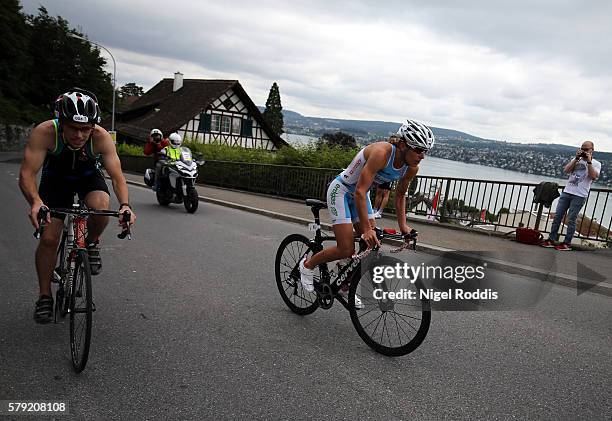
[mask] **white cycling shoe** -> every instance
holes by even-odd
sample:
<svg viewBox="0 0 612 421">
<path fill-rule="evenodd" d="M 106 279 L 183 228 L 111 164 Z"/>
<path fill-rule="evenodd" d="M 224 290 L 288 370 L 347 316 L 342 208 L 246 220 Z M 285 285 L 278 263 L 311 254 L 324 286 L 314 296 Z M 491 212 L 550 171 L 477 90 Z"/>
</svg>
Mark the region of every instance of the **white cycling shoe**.
<svg viewBox="0 0 612 421">
<path fill-rule="evenodd" d="M 302 285 L 304 289 L 308 292 L 314 292 L 314 285 L 313 281 L 314 271 L 305 267 L 304 265 L 305 257 L 299 262 L 300 280 Z"/>
</svg>

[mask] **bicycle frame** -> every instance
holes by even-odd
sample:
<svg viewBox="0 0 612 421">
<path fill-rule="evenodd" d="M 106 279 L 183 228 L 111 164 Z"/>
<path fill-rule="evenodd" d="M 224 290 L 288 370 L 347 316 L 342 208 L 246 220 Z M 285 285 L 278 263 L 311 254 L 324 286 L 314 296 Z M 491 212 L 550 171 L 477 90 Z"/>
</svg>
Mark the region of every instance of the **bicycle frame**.
<svg viewBox="0 0 612 421">
<path fill-rule="evenodd" d="M 319 295 L 328 300 L 332 296 L 342 304 L 345 309 L 349 310 L 349 305 L 345 298 L 339 293 L 343 283 L 350 283 L 355 275 L 361 274 L 361 258 L 354 256 L 344 265 L 343 265 L 333 279 L 326 262 L 318 266 L 322 275 L 320 281 L 315 283 L 315 289 Z M 322 235 L 320 221 L 320 209 L 313 207 L 311 208 L 314 218 L 314 224 L 309 224 L 310 229 L 315 231 L 315 237 L 310 242 L 310 246 L 314 254 L 323 250 L 323 243 L 327 241 L 337 241 L 335 236 Z M 361 236 L 355 236 L 355 242 L 359 242 Z M 381 252 L 377 249 L 375 257 Z"/>
</svg>

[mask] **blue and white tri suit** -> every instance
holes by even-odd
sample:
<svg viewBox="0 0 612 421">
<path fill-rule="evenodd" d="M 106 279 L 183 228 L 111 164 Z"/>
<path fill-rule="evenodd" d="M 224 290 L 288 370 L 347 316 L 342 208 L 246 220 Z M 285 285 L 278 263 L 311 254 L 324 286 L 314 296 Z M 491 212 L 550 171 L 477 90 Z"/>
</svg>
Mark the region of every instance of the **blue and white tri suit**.
<svg viewBox="0 0 612 421">
<path fill-rule="evenodd" d="M 359 218 L 354 198 L 355 189 L 361 173 L 365 165 L 364 148 L 355 157 L 349 166 L 332 181 L 329 186 L 327 192 L 327 203 L 333 225 L 359 222 Z M 381 184 L 398 180 L 403 177 L 408 169 L 407 164 L 398 169 L 393 166 L 396 150 L 396 145 L 392 145 L 392 151 L 385 167 L 375 174 L 373 182 L 376 184 Z M 366 195 L 367 210 L 369 219 L 374 219 L 374 216 L 369 195 Z"/>
</svg>

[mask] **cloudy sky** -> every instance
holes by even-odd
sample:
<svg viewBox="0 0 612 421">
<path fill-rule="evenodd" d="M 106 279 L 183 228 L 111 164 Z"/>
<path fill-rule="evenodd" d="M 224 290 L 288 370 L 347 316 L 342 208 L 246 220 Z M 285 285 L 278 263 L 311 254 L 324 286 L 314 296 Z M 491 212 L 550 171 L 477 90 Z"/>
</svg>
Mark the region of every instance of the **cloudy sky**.
<svg viewBox="0 0 612 421">
<path fill-rule="evenodd" d="M 547 0 L 475 1 L 345 0 L 284 1 L 272 0 L 147 0 L 107 0 L 103 2 L 67 0 L 22 0 L 25 13 L 32 13 L 43 4 L 52 15 L 60 15 L 84 33 L 111 50 L 117 61 L 117 85 L 133 81 L 147 89 L 178 70 L 187 78 L 239 79 L 256 104 L 264 105 L 272 82 L 279 84 L 283 107 L 308 116 L 380 120 L 399 122 L 408 117 L 435 126 L 459 130 L 485 138 L 523 142 L 550 142 L 577 145 L 584 139 L 593 139 L 598 150 L 612 151 L 612 1 Z"/>
</svg>

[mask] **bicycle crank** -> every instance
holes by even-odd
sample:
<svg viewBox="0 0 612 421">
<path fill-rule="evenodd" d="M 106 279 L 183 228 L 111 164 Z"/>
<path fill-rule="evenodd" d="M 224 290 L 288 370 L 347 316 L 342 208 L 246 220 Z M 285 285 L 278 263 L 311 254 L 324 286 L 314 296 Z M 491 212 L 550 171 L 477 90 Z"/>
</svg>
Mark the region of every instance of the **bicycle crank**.
<svg viewBox="0 0 612 421">
<path fill-rule="evenodd" d="M 320 308 L 324 309 L 328 309 L 332 307 L 334 301 L 334 297 L 332 293 L 332 290 L 330 285 L 326 283 L 321 283 L 316 285 L 317 299 L 318 299 Z"/>
</svg>

